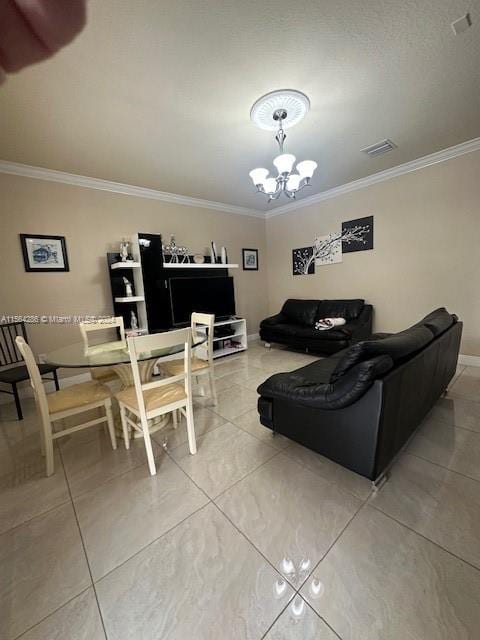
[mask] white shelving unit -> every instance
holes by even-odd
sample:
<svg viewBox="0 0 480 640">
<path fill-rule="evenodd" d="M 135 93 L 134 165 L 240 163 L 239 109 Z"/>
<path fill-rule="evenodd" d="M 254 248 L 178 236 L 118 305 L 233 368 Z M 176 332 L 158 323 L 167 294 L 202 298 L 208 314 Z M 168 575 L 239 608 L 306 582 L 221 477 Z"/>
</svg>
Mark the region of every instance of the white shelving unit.
<svg viewBox="0 0 480 640">
<path fill-rule="evenodd" d="M 220 344 L 224 341 L 225 345 L 213 351 L 213 358 L 215 359 L 247 350 L 248 346 L 247 341 L 247 331 L 246 320 L 243 318 L 235 318 L 233 319 L 219 321 L 214 323 L 214 328 L 226 325 L 231 325 L 234 330 L 234 334 L 223 337 L 214 337 L 214 343 Z M 206 357 L 206 349 L 203 345 L 197 348 L 200 357 Z M 207 327 L 197 326 L 198 332 L 206 332 Z M 226 344 L 229 342 L 233 344 Z"/>
<path fill-rule="evenodd" d="M 239 264 L 227 263 L 229 264 L 213 263 L 204 263 L 200 264 L 192 263 L 174 263 L 170 262 L 166 263 L 164 261 L 163 267 L 167 269 L 227 269 L 238 268 Z"/>
<path fill-rule="evenodd" d="M 112 263 L 110 267 L 112 269 L 110 270 L 122 269 L 133 268 L 131 269 L 137 268 L 141 268 L 141 262 L 128 261 L 126 262 L 120 262 Z"/>
<path fill-rule="evenodd" d="M 115 297 L 115 302 L 120 303 L 144 302 L 144 297 L 142 296 L 126 296 L 124 297 Z"/>
</svg>

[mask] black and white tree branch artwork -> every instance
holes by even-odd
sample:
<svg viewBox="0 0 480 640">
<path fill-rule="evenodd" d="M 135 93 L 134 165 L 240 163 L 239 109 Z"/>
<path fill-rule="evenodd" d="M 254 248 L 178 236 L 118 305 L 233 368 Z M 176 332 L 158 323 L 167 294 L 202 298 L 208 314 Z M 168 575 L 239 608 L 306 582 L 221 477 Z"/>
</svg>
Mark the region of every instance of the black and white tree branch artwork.
<svg viewBox="0 0 480 640">
<path fill-rule="evenodd" d="M 374 241 L 373 237 L 374 227 L 374 217 L 372 216 L 362 218 L 348 221 L 342 223 L 342 232 L 349 230 L 360 231 L 358 234 L 359 237 L 352 236 L 349 241 L 348 238 L 342 241 L 342 253 L 348 253 L 374 249 Z"/>
<path fill-rule="evenodd" d="M 364 237 L 369 231 L 369 227 L 365 225 L 356 225 L 356 226 L 342 230 L 342 232 L 329 234 L 325 236 L 317 237 L 312 248 L 309 256 L 305 253 L 299 257 L 298 264 L 298 269 L 303 269 L 297 273 L 305 274 L 312 273 L 312 267 L 314 264 L 319 265 L 330 264 L 341 261 L 342 245 L 347 245 L 353 242 L 363 242 Z M 294 260 L 294 272 L 296 271 Z"/>
<path fill-rule="evenodd" d="M 313 252 L 313 247 L 305 247 L 301 248 L 292 250 L 293 275 L 304 275 L 313 274 L 315 270 L 315 263 L 311 259 Z"/>
</svg>

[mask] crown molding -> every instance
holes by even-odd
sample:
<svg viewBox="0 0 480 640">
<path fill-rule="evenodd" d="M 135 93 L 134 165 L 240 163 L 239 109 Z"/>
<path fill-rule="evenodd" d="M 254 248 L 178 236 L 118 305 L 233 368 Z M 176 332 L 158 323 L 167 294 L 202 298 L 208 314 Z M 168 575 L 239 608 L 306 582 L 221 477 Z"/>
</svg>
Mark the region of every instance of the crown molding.
<svg viewBox="0 0 480 640">
<path fill-rule="evenodd" d="M 104 191 L 176 204 L 213 210 L 234 214 L 266 219 L 289 213 L 305 207 L 377 184 L 408 173 L 470 153 L 480 150 L 480 137 L 371 175 L 293 202 L 269 211 L 257 209 L 250 209 L 234 205 L 185 196 L 127 184 L 109 181 L 10 161 L 0 160 L 0 173 L 8 174 L 53 182 L 61 183 L 89 189 Z"/>
<path fill-rule="evenodd" d="M 109 181 L 76 174 L 8 161 L 0 160 L 0 173 L 71 185 L 84 188 L 109 192 L 187 206 L 209 209 L 233 214 L 250 216 L 264 219 L 266 212 L 259 210 L 246 208 L 229 204 L 185 196 L 127 184 Z"/>
<path fill-rule="evenodd" d="M 380 183 L 405 174 L 473 152 L 480 150 L 480 137 L 443 150 L 394 167 L 328 190 L 287 204 L 272 210 L 266 212 L 265 216 L 267 219 L 292 212 L 305 207 L 349 193 L 376 184 Z"/>
</svg>

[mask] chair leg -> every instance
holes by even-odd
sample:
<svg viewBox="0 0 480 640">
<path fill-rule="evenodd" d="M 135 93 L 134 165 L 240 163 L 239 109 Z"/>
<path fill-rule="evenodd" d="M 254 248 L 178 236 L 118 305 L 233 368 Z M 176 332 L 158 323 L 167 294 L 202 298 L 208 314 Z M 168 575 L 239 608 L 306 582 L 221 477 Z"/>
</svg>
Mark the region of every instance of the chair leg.
<svg viewBox="0 0 480 640">
<path fill-rule="evenodd" d="M 111 400 L 105 404 L 105 409 L 107 420 L 108 428 L 110 436 L 112 447 L 115 451 L 117 448 L 117 444 L 114 424 L 111 404 Z"/>
<path fill-rule="evenodd" d="M 127 450 L 130 448 L 130 443 L 128 425 L 126 419 L 126 410 L 125 405 L 124 405 L 120 403 L 119 405 L 120 409 L 120 412 L 122 428 L 125 446 Z"/>
<path fill-rule="evenodd" d="M 54 471 L 54 458 L 53 441 L 51 437 L 45 439 L 45 446 L 46 468 L 46 473 L 47 477 L 53 475 Z"/>
<path fill-rule="evenodd" d="M 56 390 L 58 391 L 60 390 L 59 383 L 58 379 L 57 370 L 54 370 L 53 373 L 54 382 Z"/>
<path fill-rule="evenodd" d="M 178 414 L 176 409 L 172 411 L 173 417 L 173 428 L 176 429 L 177 429 L 178 425 Z"/>
<path fill-rule="evenodd" d="M 217 397 L 215 380 L 214 375 L 212 370 L 210 369 L 208 374 L 209 378 L 210 389 L 210 393 L 212 400 L 213 405 L 216 406 L 217 404 Z"/>
<path fill-rule="evenodd" d="M 156 469 L 153 451 L 152 447 L 150 434 L 147 420 L 142 420 L 141 422 L 145 446 L 150 474 L 152 475 L 156 475 Z"/>
<path fill-rule="evenodd" d="M 187 431 L 188 437 L 189 449 L 191 454 L 193 455 L 197 453 L 196 440 L 194 427 L 193 410 L 191 399 L 190 396 L 187 401 L 186 410 Z"/>
<path fill-rule="evenodd" d="M 23 420 L 23 415 L 17 387 L 16 383 L 12 385 L 12 389 L 14 397 L 16 408 L 18 420 Z"/>
</svg>

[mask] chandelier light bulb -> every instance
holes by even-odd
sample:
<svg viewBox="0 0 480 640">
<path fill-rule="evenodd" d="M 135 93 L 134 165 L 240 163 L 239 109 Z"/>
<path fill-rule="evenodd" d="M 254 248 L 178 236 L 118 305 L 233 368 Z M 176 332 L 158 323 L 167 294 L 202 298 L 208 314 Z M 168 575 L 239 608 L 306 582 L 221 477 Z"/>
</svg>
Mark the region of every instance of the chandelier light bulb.
<svg viewBox="0 0 480 640">
<path fill-rule="evenodd" d="M 263 168 L 257 168 L 250 171 L 249 175 L 251 178 L 255 186 L 259 185 L 263 185 L 268 176 L 269 172 L 267 169 Z"/>
<path fill-rule="evenodd" d="M 290 191 L 297 191 L 299 188 L 302 177 L 298 174 L 290 174 L 290 175 L 287 182 L 286 188 Z"/>
<path fill-rule="evenodd" d="M 294 155 L 290 154 L 281 154 L 274 159 L 273 163 L 277 169 L 279 174 L 290 173 L 292 169 L 296 159 Z"/>
<path fill-rule="evenodd" d="M 277 182 L 275 178 L 270 178 L 266 179 L 263 185 L 264 189 L 267 194 L 272 194 L 276 192 L 277 188 Z"/>
<path fill-rule="evenodd" d="M 318 165 L 315 161 L 310 160 L 306 160 L 297 164 L 296 168 L 302 179 L 303 178 L 311 178 L 313 175 Z"/>
</svg>

